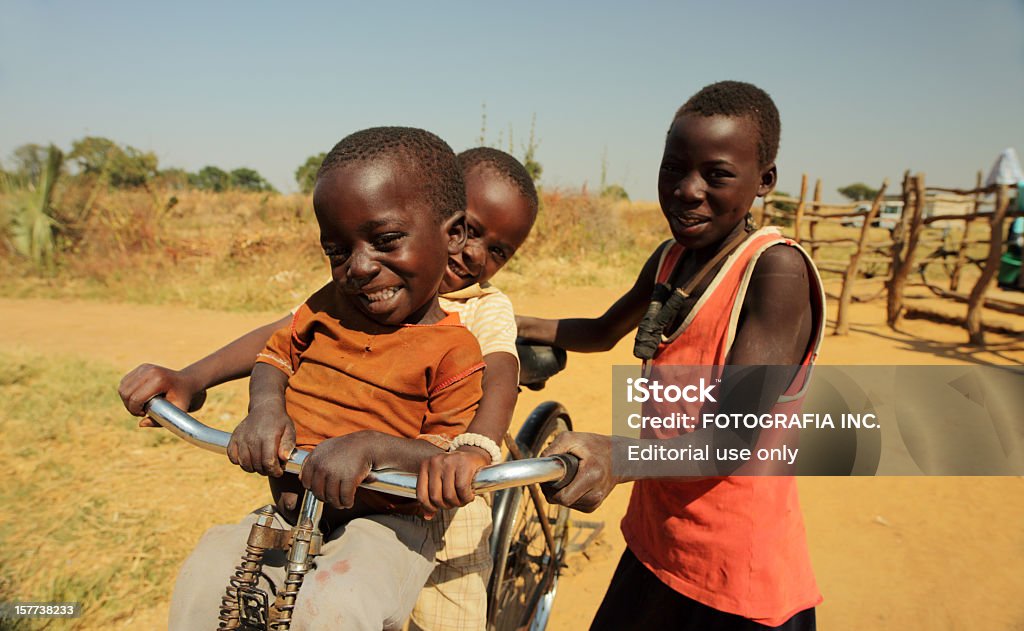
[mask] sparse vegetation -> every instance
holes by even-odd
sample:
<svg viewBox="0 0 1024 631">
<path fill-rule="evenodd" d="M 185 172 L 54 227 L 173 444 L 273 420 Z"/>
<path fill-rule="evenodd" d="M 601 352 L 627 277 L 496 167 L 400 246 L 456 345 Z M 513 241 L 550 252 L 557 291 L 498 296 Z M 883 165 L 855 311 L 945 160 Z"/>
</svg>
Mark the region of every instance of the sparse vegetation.
<svg viewBox="0 0 1024 631">
<path fill-rule="evenodd" d="M 55 147 L 51 145 L 40 162 L 34 163 L 37 157 L 33 155 L 33 164 L 14 176 L 5 174 L 0 178 L 0 221 L 12 250 L 29 260 L 37 269 L 50 266 L 53 262 L 56 246 L 56 237 L 59 225 L 53 206 L 53 194 L 63 163 L 63 154 Z"/>
<path fill-rule="evenodd" d="M 223 476 L 230 464 L 217 457 L 188 459 L 188 471 L 183 470 L 182 453 L 195 450 L 162 430 L 138 430 L 123 409 L 113 389 L 120 376 L 106 364 L 4 351 L 0 355 L 0 397 L 6 402 L 0 420 L 0 454 L 7 465 L 5 484 L 0 487 L 0 601 L 79 601 L 85 606 L 82 618 L 59 621 L 57 628 L 107 629 L 130 624 L 131 617 L 144 607 L 166 602 L 177 565 L 206 527 L 189 515 L 189 502 L 168 502 L 166 494 L 173 486 L 179 494 L 204 492 L 206 504 L 226 522 L 238 518 L 265 496 L 264 482 L 256 476 Z M 234 418 L 243 400 L 237 387 L 213 391 L 204 411 L 207 422 Z M 26 620 L 12 629 L 56 628 L 51 619 Z"/>
<path fill-rule="evenodd" d="M 221 193 L 168 189 L 117 190 L 69 179 L 58 186 L 55 217 L 61 222 L 51 265 L 40 268 L 12 250 L 0 260 L 0 287 L 7 296 L 56 296 L 158 304 L 175 304 L 214 309 L 260 311 L 289 308 L 327 280 L 327 267 L 321 253 L 308 195 L 281 195 L 232 191 Z M 600 282 L 628 283 L 651 250 L 665 238 L 662 218 L 656 207 L 554 190 L 542 193 L 542 210 L 531 238 L 497 280 L 506 291 L 537 282 L 552 287 Z"/>
</svg>

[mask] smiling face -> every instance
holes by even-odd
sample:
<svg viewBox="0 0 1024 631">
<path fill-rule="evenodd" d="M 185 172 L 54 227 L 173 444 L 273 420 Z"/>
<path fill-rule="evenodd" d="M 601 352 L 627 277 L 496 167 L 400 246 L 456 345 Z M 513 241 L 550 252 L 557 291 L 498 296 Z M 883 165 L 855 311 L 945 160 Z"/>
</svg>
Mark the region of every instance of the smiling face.
<svg viewBox="0 0 1024 631">
<path fill-rule="evenodd" d="M 441 288 L 441 292 L 449 292 L 488 281 L 507 263 L 527 238 L 537 215 L 530 202 L 512 182 L 493 169 L 481 164 L 464 174 L 467 199 L 466 219 L 468 238 L 463 251 L 450 257 Z"/>
<path fill-rule="evenodd" d="M 659 174 L 658 188 L 661 207 L 675 239 L 686 248 L 697 250 L 717 247 L 728 235 L 740 229 L 755 198 L 766 194 L 774 188 L 776 177 L 775 164 L 760 165 L 758 157 L 759 131 L 755 123 L 746 117 L 714 116 L 684 114 L 673 122 L 668 135 Z"/>
<path fill-rule="evenodd" d="M 437 302 L 437 295 L 448 257 L 458 252 L 465 242 L 464 217 L 462 211 L 441 220 L 421 195 L 419 178 L 403 174 L 391 159 L 382 158 L 349 163 L 330 170 L 319 179 L 314 190 L 313 202 L 321 234 L 321 244 L 330 261 L 334 282 L 356 309 L 375 322 L 390 325 L 435 323 L 444 316 Z"/>
</svg>

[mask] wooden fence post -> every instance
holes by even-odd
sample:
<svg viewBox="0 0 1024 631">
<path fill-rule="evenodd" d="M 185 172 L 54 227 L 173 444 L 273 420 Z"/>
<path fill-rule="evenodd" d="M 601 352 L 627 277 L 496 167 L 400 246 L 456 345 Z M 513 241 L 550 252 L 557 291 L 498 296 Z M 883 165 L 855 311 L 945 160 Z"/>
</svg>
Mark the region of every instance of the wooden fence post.
<svg viewBox="0 0 1024 631">
<path fill-rule="evenodd" d="M 886 283 L 887 289 L 887 309 L 886 320 L 891 327 L 898 317 L 898 311 L 902 308 L 901 299 L 894 290 L 894 279 L 902 265 L 903 255 L 913 193 L 910 171 L 906 170 L 902 182 L 902 196 L 903 206 L 900 219 L 892 230 L 892 236 L 890 276 Z"/>
<path fill-rule="evenodd" d="M 900 257 L 894 260 L 892 277 L 890 281 L 887 309 L 887 325 L 896 330 L 903 311 L 903 294 L 907 279 L 912 267 L 915 252 L 923 225 L 923 215 L 925 203 L 925 176 L 919 173 L 915 176 L 905 178 L 903 221 L 904 230 L 908 225 L 906 218 L 910 208 L 908 202 L 913 199 L 913 214 L 909 222 L 910 232 L 905 241 L 901 235 L 899 242 Z M 897 248 L 894 237 L 894 249 Z M 898 259 L 899 265 L 895 265 Z"/>
<path fill-rule="evenodd" d="M 867 241 L 867 236 L 872 222 L 877 216 L 889 182 L 886 177 L 882 184 L 863 223 L 856 251 L 851 257 L 848 267 L 845 273 L 837 313 L 836 327 L 834 331 L 834 335 L 846 335 L 850 332 L 847 316 L 848 307 L 852 297 L 853 287 L 857 277 L 860 259 Z"/>
<path fill-rule="evenodd" d="M 800 243 L 801 225 L 805 208 L 805 200 L 807 189 L 807 184 L 808 178 L 806 173 L 802 174 L 802 179 L 799 200 L 795 213 L 794 224 L 794 241 Z"/>
<path fill-rule="evenodd" d="M 998 270 L 1003 243 L 1003 225 L 1009 203 L 1009 187 L 1001 184 L 996 191 L 996 205 L 995 212 L 991 218 L 989 252 L 980 276 L 969 297 L 966 324 L 970 344 L 978 346 L 984 346 L 984 332 L 982 318 L 982 311 L 984 303 L 984 297 L 990 283 Z"/>
<path fill-rule="evenodd" d="M 971 225 L 976 217 L 970 217 L 964 221 L 963 235 L 958 250 L 957 258 L 950 279 L 950 291 L 957 291 L 960 279 L 960 275 L 967 259 L 967 248 L 969 244 L 968 238 Z M 976 183 L 973 207 L 971 214 L 976 215 L 979 211 L 983 195 L 981 191 L 983 179 L 982 172 L 978 171 L 976 177 Z"/>
<path fill-rule="evenodd" d="M 820 217 L 814 217 L 815 220 L 810 223 L 809 230 L 809 237 L 811 241 L 810 252 L 812 260 L 817 260 L 817 255 L 818 247 L 815 242 L 818 222 L 820 221 Z M 815 214 L 821 213 L 821 192 L 822 182 L 820 178 L 817 177 L 813 195 L 812 209 Z"/>
</svg>

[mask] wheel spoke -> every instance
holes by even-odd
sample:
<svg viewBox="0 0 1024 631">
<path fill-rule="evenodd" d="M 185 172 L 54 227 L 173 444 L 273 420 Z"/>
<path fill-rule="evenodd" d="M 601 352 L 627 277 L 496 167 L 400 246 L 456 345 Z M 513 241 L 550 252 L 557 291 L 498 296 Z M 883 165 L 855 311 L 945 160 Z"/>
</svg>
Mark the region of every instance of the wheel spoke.
<svg viewBox="0 0 1024 631">
<path fill-rule="evenodd" d="M 550 601 L 556 588 L 565 544 L 568 534 L 568 508 L 543 503 L 540 513 L 527 491 L 523 490 L 515 496 L 514 505 L 509 507 L 502 524 L 495 524 L 495 528 L 501 528 L 499 542 L 507 553 L 504 557 L 499 555 L 494 570 L 491 619 L 493 631 L 509 631 L 530 628 L 543 630 L 550 607 Z M 528 447 L 529 454 L 524 450 L 524 457 L 536 456 L 560 433 L 568 429 L 567 417 L 560 406 L 555 406 L 539 425 L 534 425 L 535 435 L 524 436 L 530 421 L 517 438 L 517 442 Z M 551 555 L 542 528 L 542 518 L 550 524 L 555 544 L 555 558 Z M 536 613 L 540 615 L 536 621 L 532 619 Z"/>
</svg>

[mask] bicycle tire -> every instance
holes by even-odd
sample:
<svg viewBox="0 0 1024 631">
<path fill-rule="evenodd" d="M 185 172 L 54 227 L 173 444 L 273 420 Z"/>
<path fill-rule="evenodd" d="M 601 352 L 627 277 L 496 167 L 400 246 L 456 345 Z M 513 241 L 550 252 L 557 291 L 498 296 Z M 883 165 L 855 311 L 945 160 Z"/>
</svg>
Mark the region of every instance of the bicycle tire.
<svg viewBox="0 0 1024 631">
<path fill-rule="evenodd" d="M 521 487 L 508 490 L 495 499 L 495 522 L 492 543 L 494 562 L 489 588 L 488 627 L 489 631 L 509 631 L 528 628 L 532 631 L 541 631 L 545 628 L 555 594 L 568 534 L 569 509 L 563 506 L 544 504 L 555 542 L 555 557 L 552 562 L 540 524 L 536 507 L 527 489 Z M 554 402 L 546 402 L 535 408 L 515 438 L 523 457 L 535 457 L 560 433 L 571 430 L 571 421 L 564 407 Z"/>
</svg>

